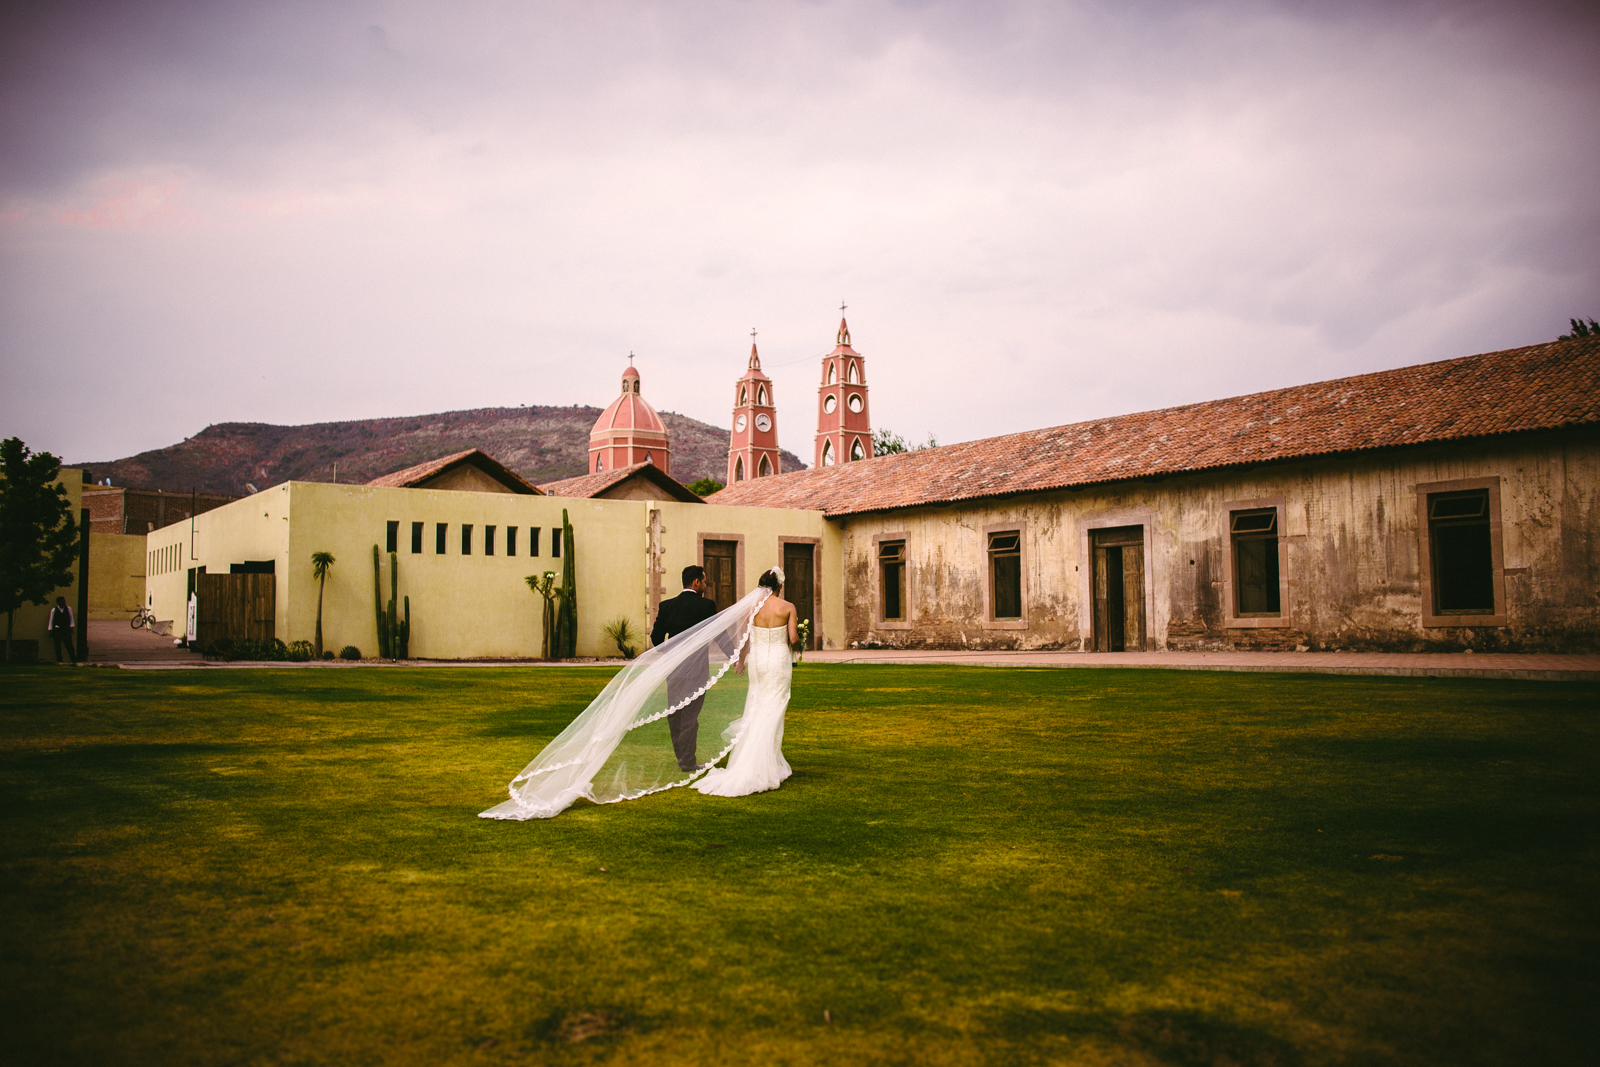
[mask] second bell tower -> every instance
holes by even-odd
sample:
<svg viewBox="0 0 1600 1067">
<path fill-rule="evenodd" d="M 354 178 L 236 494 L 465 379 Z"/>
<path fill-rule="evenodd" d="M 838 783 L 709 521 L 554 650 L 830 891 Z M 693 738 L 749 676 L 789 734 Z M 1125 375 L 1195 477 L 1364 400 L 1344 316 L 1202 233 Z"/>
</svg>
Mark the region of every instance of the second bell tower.
<svg viewBox="0 0 1600 1067">
<path fill-rule="evenodd" d="M 775 400 L 771 381 L 762 370 L 752 329 L 752 345 L 746 372 L 736 383 L 727 475 L 727 485 L 754 478 L 780 474 L 780 459 L 776 426 Z"/>
</svg>

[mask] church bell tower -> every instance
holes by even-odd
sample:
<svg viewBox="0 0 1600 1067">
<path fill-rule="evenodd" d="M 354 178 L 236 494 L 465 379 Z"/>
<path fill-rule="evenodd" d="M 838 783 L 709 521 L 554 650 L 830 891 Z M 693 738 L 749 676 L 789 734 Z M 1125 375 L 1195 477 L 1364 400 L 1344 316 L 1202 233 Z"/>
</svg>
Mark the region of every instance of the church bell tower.
<svg viewBox="0 0 1600 1067">
<path fill-rule="evenodd" d="M 746 372 L 736 383 L 727 475 L 727 485 L 754 478 L 780 474 L 780 459 L 776 426 L 775 400 L 771 381 L 762 370 L 752 329 L 752 345 Z"/>
<path fill-rule="evenodd" d="M 821 383 L 819 387 L 817 431 L 815 441 L 815 466 L 821 468 L 873 457 L 873 444 L 863 357 L 852 348 L 847 322 L 842 316 L 833 351 L 823 357 Z"/>
</svg>

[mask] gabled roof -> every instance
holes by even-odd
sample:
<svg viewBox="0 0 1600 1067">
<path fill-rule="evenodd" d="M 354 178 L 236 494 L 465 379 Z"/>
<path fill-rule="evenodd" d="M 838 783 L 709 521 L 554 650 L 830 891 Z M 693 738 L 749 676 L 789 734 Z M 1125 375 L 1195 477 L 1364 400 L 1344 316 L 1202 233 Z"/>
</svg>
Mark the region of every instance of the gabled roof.
<svg viewBox="0 0 1600 1067">
<path fill-rule="evenodd" d="M 366 485 L 380 487 L 415 488 L 423 483 L 462 466 L 471 466 L 503 485 L 513 493 L 528 495 L 542 495 L 542 491 L 525 480 L 479 449 L 473 448 L 384 475 L 369 481 Z"/>
<path fill-rule="evenodd" d="M 1215 401 L 1090 421 L 785 474 L 736 484 L 716 494 L 718 504 L 821 510 L 836 516 L 1247 465 L 1550 429 L 1600 425 L 1600 338 L 1581 338 L 1380 372 Z"/>
<path fill-rule="evenodd" d="M 705 503 L 700 497 L 652 463 L 641 463 L 610 471 L 602 472 L 541 484 L 540 488 L 546 495 L 561 497 L 592 498 L 597 497 L 633 478 L 642 478 L 656 485 L 675 499 L 687 503 Z"/>
</svg>

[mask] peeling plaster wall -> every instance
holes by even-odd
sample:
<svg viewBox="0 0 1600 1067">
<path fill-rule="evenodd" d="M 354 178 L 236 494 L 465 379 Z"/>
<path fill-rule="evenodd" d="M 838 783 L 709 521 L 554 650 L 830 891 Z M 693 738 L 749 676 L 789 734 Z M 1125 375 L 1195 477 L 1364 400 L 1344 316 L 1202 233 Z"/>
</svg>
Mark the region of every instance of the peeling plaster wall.
<svg viewBox="0 0 1600 1067">
<path fill-rule="evenodd" d="M 1158 649 L 1580 650 L 1600 649 L 1600 436 L 1586 431 L 1383 453 L 848 517 L 843 519 L 846 632 L 850 644 L 867 647 L 1074 649 L 1092 647 L 1088 547 L 1092 525 L 1145 524 L 1145 605 L 1149 646 Z M 1424 627 L 1417 485 L 1487 477 L 1500 478 L 1505 626 Z M 1280 620 L 1229 619 L 1227 511 L 1240 502 L 1281 502 L 1285 611 Z M 1007 625 L 987 621 L 986 529 L 1008 524 L 1022 528 L 1025 621 Z M 906 537 L 908 622 L 898 625 L 881 622 L 875 538 Z"/>
</svg>

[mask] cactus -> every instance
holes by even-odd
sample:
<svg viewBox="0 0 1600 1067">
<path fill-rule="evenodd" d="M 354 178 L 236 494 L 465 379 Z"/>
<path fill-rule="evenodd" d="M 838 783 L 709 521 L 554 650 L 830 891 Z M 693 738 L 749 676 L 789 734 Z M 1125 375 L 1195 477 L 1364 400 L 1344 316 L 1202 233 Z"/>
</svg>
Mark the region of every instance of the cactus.
<svg viewBox="0 0 1600 1067">
<path fill-rule="evenodd" d="M 378 654 L 379 659 L 390 659 L 388 617 L 381 594 L 381 557 L 378 545 L 373 544 L 374 590 L 377 640 L 379 649 Z"/>
<path fill-rule="evenodd" d="M 404 660 L 409 659 L 409 643 L 411 627 L 409 596 L 404 598 L 404 618 L 400 625 L 398 639 L 399 651 L 398 658 Z"/>
<path fill-rule="evenodd" d="M 398 557 L 396 553 L 390 553 L 391 575 L 391 596 L 388 602 L 386 611 L 388 631 L 388 640 L 389 658 L 400 659 L 399 650 L 397 611 L 398 585 Z"/>
<path fill-rule="evenodd" d="M 577 616 L 575 562 L 575 540 L 574 531 L 568 519 L 568 510 L 563 509 L 562 539 L 563 573 L 555 629 L 555 647 L 552 651 L 557 658 L 571 658 L 576 655 L 577 635 Z"/>
</svg>

